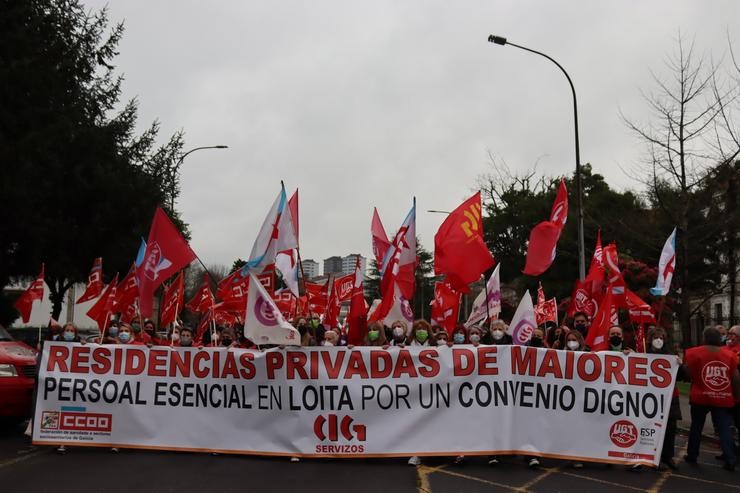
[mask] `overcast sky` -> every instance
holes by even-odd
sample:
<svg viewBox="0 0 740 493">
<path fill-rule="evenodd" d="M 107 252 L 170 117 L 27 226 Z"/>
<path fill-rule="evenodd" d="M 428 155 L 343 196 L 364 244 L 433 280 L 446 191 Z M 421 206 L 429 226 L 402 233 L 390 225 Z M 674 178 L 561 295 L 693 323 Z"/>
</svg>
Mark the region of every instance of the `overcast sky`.
<svg viewBox="0 0 740 493">
<path fill-rule="evenodd" d="M 552 63 L 534 54 L 486 42 L 490 32 L 506 36 L 510 41 L 545 52 L 559 61 L 571 75 L 578 93 L 582 162 L 590 162 L 615 188 L 637 187 L 621 170 L 642 158 L 644 150 L 620 121 L 619 110 L 639 120 L 648 116 L 639 89 L 653 89 L 649 71 L 664 72 L 663 58 L 675 49 L 678 32 L 695 41 L 697 52 L 722 56 L 727 50 L 727 31 L 740 39 L 740 1 L 713 1 L 389 1 L 219 2 L 128 0 L 109 3 L 110 19 L 126 22 L 117 65 L 124 78 L 124 98 L 139 97 L 141 129 L 157 117 L 161 122 L 163 139 L 180 128 L 186 132 L 186 148 L 224 143 L 230 149 L 197 151 L 184 160 L 179 206 L 192 231 L 192 246 L 206 264 L 229 264 L 237 257 L 245 258 L 283 178 L 289 194 L 299 186 L 302 257 L 318 259 L 355 252 L 372 255 L 369 229 L 373 206 L 377 206 L 389 234 L 400 226 L 415 194 L 417 198 L 417 229 L 423 244 L 432 250 L 433 237 L 444 216 L 424 212 L 428 209 L 450 210 L 472 193 L 478 175 L 487 171 L 489 151 L 515 169 L 528 169 L 539 159 L 538 170 L 551 175 L 570 174 L 575 165 L 571 95 L 566 80 Z M 108 2 L 88 1 L 90 8 L 99 9 Z"/>
</svg>

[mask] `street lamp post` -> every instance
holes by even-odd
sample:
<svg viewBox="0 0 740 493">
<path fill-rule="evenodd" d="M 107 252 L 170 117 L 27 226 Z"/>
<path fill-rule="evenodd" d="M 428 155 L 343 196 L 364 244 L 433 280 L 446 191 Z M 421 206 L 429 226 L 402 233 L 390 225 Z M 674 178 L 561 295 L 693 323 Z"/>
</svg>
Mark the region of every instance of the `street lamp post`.
<svg viewBox="0 0 740 493">
<path fill-rule="evenodd" d="M 571 78 L 564 68 L 553 58 L 541 52 L 519 45 L 510 42 L 504 37 L 493 35 L 488 36 L 488 41 L 500 45 L 509 45 L 545 57 L 556 65 L 566 77 L 572 91 L 575 133 L 576 180 L 577 207 L 578 229 L 579 272 L 580 280 L 585 279 L 585 250 L 584 235 L 583 212 L 583 195 L 579 143 L 578 118 L 576 93 Z"/>
<path fill-rule="evenodd" d="M 179 170 L 185 158 L 190 154 L 194 152 L 199 150 L 210 149 L 226 149 L 229 147 L 226 145 L 215 145 L 213 146 L 204 146 L 193 148 L 182 154 L 175 165 L 174 170 L 175 175 L 179 174 Z M 175 190 L 175 185 L 177 181 L 176 179 L 172 181 L 171 202 L 171 210 L 174 214 Z"/>
</svg>

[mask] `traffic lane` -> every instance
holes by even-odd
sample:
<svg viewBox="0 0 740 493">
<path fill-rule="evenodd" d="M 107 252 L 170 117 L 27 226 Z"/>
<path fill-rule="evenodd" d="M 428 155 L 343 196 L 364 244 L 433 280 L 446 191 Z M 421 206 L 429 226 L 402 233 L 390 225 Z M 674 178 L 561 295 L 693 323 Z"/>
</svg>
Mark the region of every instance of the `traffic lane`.
<svg viewBox="0 0 740 493">
<path fill-rule="evenodd" d="M 403 459 L 363 460 L 304 460 L 298 463 L 291 463 L 288 458 L 266 458 L 250 456 L 123 450 L 116 454 L 105 448 L 79 448 L 71 447 L 66 454 L 43 453 L 4 468 L 0 462 L 0 491 L 11 493 L 45 492 L 54 493 L 100 491 L 107 493 L 130 493 L 134 491 L 176 492 L 181 493 L 215 491 L 222 493 L 251 491 L 270 492 L 303 491 L 376 493 L 380 490 L 389 493 L 416 491 L 417 474 L 414 468 L 406 466 Z"/>
</svg>

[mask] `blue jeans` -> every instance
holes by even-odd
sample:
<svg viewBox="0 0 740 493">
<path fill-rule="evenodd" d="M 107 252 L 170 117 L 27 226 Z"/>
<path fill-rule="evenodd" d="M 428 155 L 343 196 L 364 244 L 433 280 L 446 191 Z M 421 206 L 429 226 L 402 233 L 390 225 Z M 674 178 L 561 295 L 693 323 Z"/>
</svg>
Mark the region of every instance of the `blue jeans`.
<svg viewBox="0 0 740 493">
<path fill-rule="evenodd" d="M 732 412 L 732 408 L 726 408 L 714 407 L 691 404 L 691 424 L 687 452 L 688 457 L 695 460 L 698 457 L 702 431 L 704 427 L 707 414 L 711 413 L 713 422 L 719 435 L 721 448 L 726 462 L 733 465 L 736 463 L 735 453 L 732 432 L 731 428 L 733 419 Z"/>
</svg>

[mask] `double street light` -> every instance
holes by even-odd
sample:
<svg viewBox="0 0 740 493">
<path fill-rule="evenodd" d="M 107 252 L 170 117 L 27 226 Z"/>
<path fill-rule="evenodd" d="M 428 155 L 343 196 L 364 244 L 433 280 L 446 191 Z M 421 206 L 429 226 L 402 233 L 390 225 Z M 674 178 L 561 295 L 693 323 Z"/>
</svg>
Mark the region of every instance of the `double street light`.
<svg viewBox="0 0 740 493">
<path fill-rule="evenodd" d="M 508 45 L 545 57 L 556 65 L 566 77 L 572 91 L 575 133 L 576 181 L 577 207 L 578 229 L 579 272 L 580 280 L 585 279 L 585 251 L 584 236 L 583 213 L 583 195 L 581 171 L 579 143 L 578 120 L 576 93 L 571 79 L 569 75 L 561 65 L 553 58 L 541 52 L 519 45 L 509 42 L 505 37 L 497 36 L 492 34 L 488 38 L 489 42 L 503 46 Z"/>
<path fill-rule="evenodd" d="M 174 169 L 175 177 L 179 174 L 180 168 L 185 158 L 190 154 L 194 152 L 199 150 L 210 149 L 226 149 L 229 147 L 226 145 L 216 145 L 212 146 L 203 146 L 194 148 L 189 150 L 181 155 L 175 165 Z M 174 214 L 175 192 L 175 187 L 178 180 L 174 179 L 172 183 L 171 197 L 171 201 L 170 206 Z"/>
</svg>

